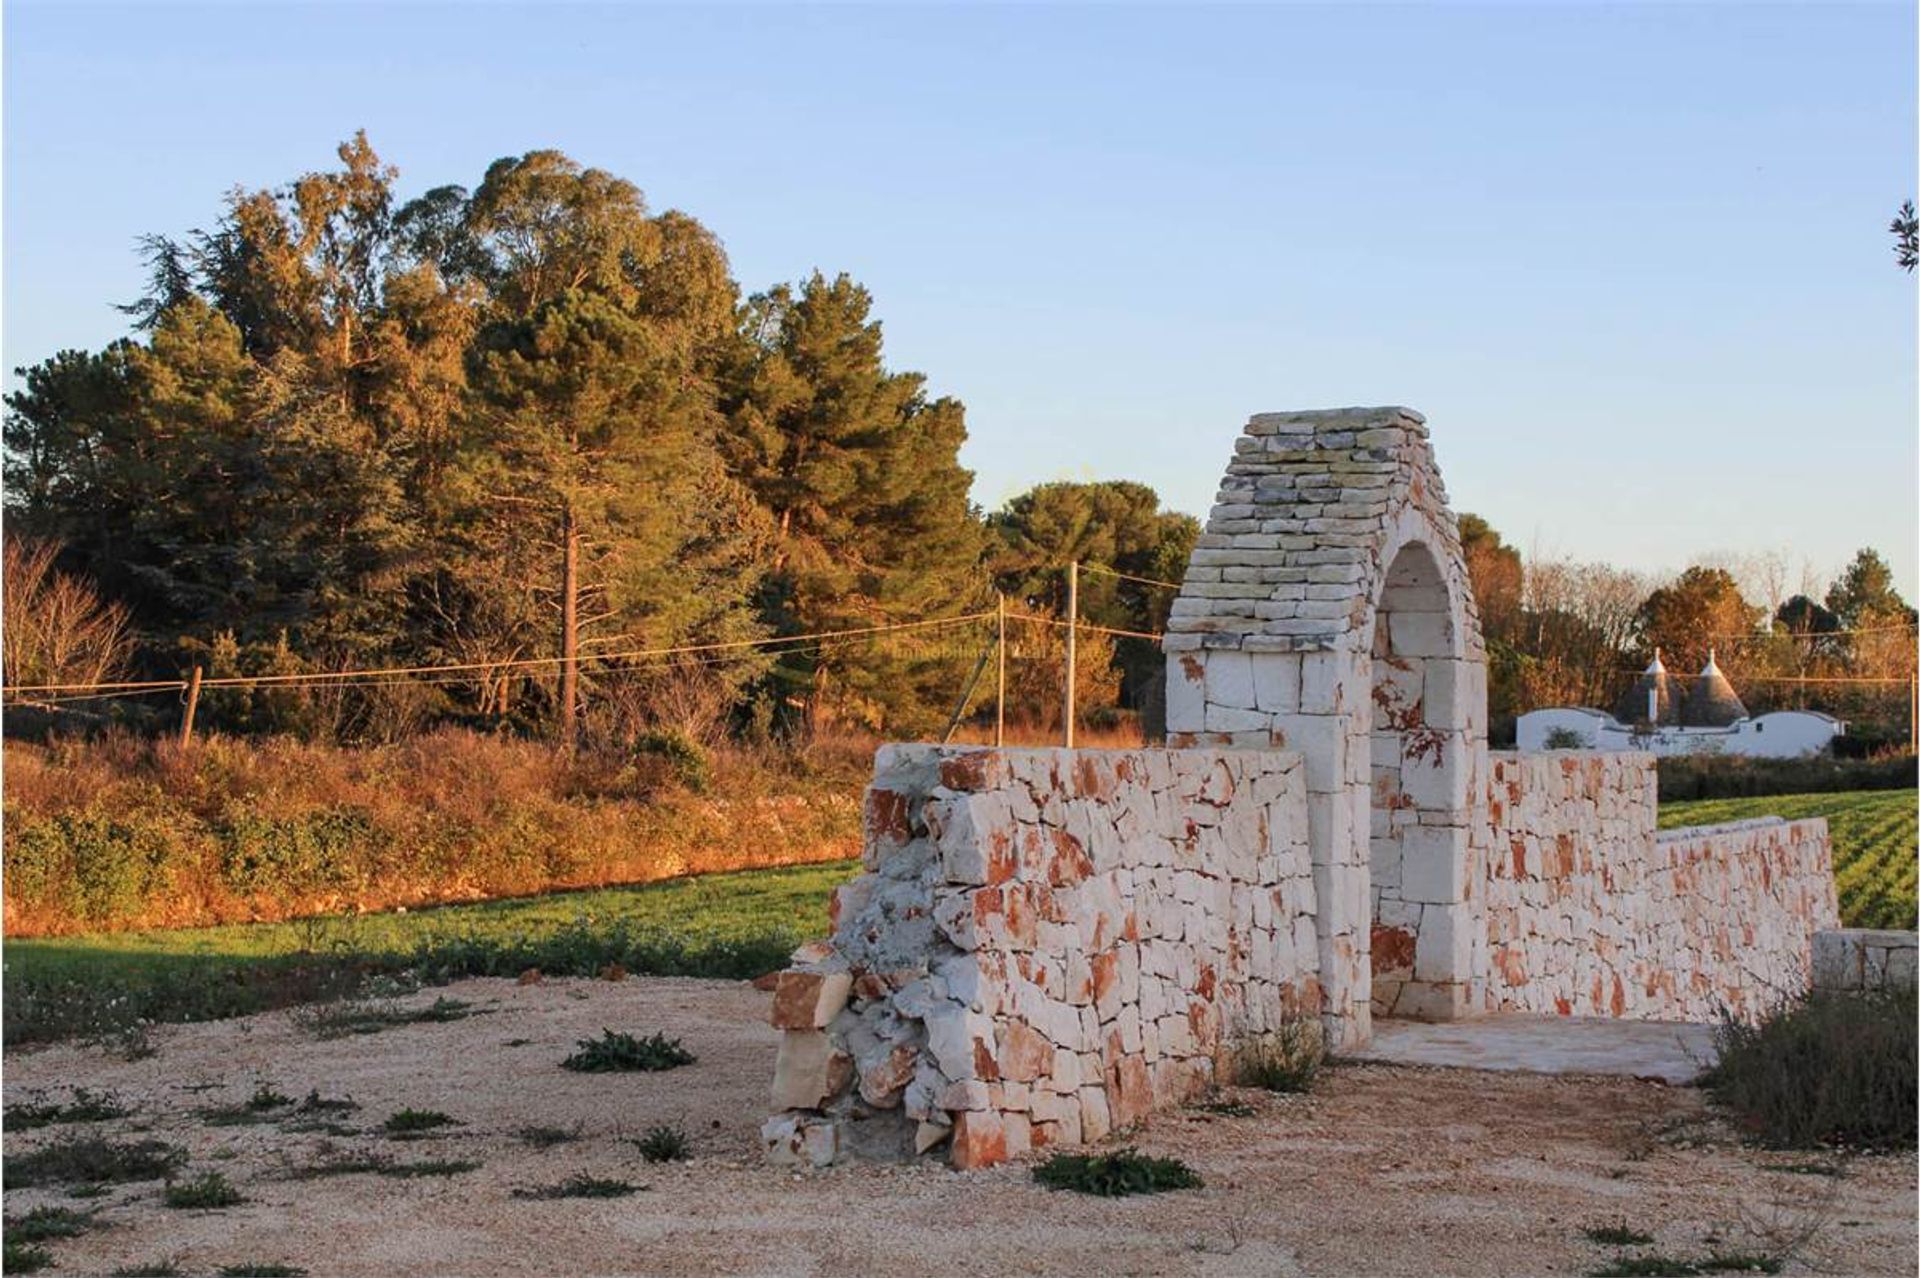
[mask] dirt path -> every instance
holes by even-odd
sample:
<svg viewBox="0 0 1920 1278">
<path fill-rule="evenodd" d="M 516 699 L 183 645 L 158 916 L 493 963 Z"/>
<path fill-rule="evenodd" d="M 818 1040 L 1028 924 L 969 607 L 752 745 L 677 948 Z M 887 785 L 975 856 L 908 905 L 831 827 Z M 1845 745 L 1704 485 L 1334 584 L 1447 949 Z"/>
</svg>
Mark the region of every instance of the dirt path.
<svg viewBox="0 0 1920 1278">
<path fill-rule="evenodd" d="M 8 1190 L 9 1218 L 43 1204 L 97 1208 L 110 1227 L 49 1245 L 63 1275 L 173 1258 L 190 1274 L 238 1263 L 285 1262 L 319 1275 L 461 1274 L 855 1274 L 910 1271 L 961 1274 L 1584 1274 L 1613 1254 L 1581 1237 L 1582 1226 L 1623 1223 L 1656 1236 L 1655 1251 L 1684 1256 L 1767 1249 L 1773 1236 L 1820 1224 L 1786 1272 L 1911 1275 L 1916 1267 L 1913 1160 L 1859 1159 L 1842 1178 L 1766 1170 L 1805 1159 L 1742 1149 L 1704 1111 L 1698 1092 L 1621 1079 L 1572 1079 L 1374 1064 L 1335 1068 L 1312 1098 L 1244 1094 L 1255 1116 L 1163 1115 L 1136 1137 L 1143 1150 L 1182 1157 L 1207 1178 L 1204 1191 L 1101 1201 L 1036 1188 L 1022 1165 L 962 1177 L 937 1166 L 840 1168 L 801 1175 L 763 1165 L 756 1144 L 775 1045 L 760 992 L 730 982 L 651 980 L 464 983 L 407 998 L 416 1007 L 443 996 L 471 1001 L 477 1016 L 321 1041 L 283 1014 L 157 1031 L 158 1056 L 130 1063 L 71 1046 L 8 1054 L 6 1102 L 77 1085 L 112 1091 L 136 1112 L 111 1123 L 8 1134 L 10 1156 L 78 1130 L 157 1136 L 190 1150 L 189 1175 L 220 1170 L 250 1201 L 220 1212 L 166 1210 L 152 1182 L 79 1203 L 57 1188 Z M 580 1075 L 557 1068 L 574 1043 L 605 1028 L 680 1036 L 699 1062 L 665 1074 Z M 212 1127 L 195 1111 L 243 1102 L 262 1081 L 289 1095 L 351 1096 L 361 1108 L 336 1118 L 350 1134 L 289 1133 L 279 1124 Z M 404 1179 L 365 1174 L 299 1179 L 300 1168 L 361 1154 L 481 1162 L 460 1176 Z M 585 1173 L 646 1186 L 624 1199 L 530 1200 L 512 1194 Z M 375 1129 L 402 1107 L 445 1111 L 464 1125 L 428 1139 L 396 1143 Z M 680 1124 L 692 1137 L 692 1161 L 652 1166 L 628 1142 L 656 1123 Z M 529 1126 L 579 1128 L 580 1139 L 538 1151 L 514 1134 Z"/>
</svg>

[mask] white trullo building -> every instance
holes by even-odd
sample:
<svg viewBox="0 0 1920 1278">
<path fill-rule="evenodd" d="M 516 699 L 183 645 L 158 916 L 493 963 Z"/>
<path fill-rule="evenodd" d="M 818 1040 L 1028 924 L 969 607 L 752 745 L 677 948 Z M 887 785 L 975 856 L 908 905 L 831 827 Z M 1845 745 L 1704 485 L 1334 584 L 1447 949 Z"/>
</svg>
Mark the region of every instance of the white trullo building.
<svg viewBox="0 0 1920 1278">
<path fill-rule="evenodd" d="M 1822 712 L 1782 711 L 1751 717 L 1712 654 L 1690 690 L 1681 690 L 1656 651 L 1651 663 L 1610 714 L 1596 709 L 1565 707 L 1530 711 L 1517 718 L 1517 746 L 1522 751 L 1562 748 L 1648 751 L 1658 754 L 1720 753 L 1767 757 L 1790 757 L 1827 751 L 1846 724 Z"/>
</svg>

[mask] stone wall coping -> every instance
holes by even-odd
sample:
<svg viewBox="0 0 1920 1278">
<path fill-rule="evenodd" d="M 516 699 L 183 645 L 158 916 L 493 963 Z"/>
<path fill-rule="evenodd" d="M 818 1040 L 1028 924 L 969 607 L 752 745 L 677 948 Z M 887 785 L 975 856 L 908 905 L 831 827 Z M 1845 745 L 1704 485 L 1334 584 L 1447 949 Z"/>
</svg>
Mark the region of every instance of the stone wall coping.
<svg viewBox="0 0 1920 1278">
<path fill-rule="evenodd" d="M 1869 947 L 1892 949 L 1920 949 L 1920 932 L 1895 929 L 1836 928 L 1820 930 L 1818 936 L 1837 935 Z"/>
<path fill-rule="evenodd" d="M 1673 842 L 1722 834 L 1735 833 L 1817 821 L 1824 822 L 1825 818 L 1801 818 L 1791 821 L 1776 814 L 1707 825 L 1667 828 L 1656 832 L 1656 842 Z"/>
</svg>

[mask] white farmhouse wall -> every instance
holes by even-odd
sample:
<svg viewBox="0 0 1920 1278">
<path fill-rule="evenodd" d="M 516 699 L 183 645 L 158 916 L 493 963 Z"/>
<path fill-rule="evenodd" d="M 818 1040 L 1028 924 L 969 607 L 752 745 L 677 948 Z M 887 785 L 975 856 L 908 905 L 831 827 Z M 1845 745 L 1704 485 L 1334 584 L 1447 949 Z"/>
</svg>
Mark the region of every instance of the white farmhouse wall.
<svg viewBox="0 0 1920 1278">
<path fill-rule="evenodd" d="M 1741 720 L 1726 728 L 1692 727 L 1662 727 L 1639 733 L 1600 711 L 1566 707 L 1531 711 L 1517 717 L 1516 744 L 1521 751 L 1548 750 L 1548 737 L 1557 730 L 1576 734 L 1583 748 L 1612 751 L 1643 751 L 1662 756 L 1707 753 L 1757 757 L 1794 757 L 1826 751 L 1844 730 L 1844 723 L 1817 712 L 1781 711 Z"/>
</svg>

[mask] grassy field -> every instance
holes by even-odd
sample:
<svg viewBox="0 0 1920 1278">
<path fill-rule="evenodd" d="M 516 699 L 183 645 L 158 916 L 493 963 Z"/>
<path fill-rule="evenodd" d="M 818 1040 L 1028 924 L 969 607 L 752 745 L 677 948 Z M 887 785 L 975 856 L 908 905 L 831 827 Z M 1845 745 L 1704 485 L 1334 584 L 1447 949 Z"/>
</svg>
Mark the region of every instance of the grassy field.
<svg viewBox="0 0 1920 1278">
<path fill-rule="evenodd" d="M 1920 837 L 1917 833 L 1916 792 L 1911 790 L 1821 793 L 1663 803 L 1658 813 L 1661 828 L 1719 823 L 1775 814 L 1790 819 L 1819 816 L 1827 817 L 1833 841 L 1835 872 L 1843 924 L 1856 927 L 1915 928 L 1916 915 L 1916 852 Z"/>
<path fill-rule="evenodd" d="M 796 943 L 826 932 L 828 894 L 857 870 L 855 861 L 700 876 L 627 888 L 602 889 L 419 910 L 274 923 L 10 940 L 4 948 L 6 1041 L 120 1034 L 139 1022 L 211 1019 L 347 993 L 378 977 L 433 981 L 468 975 L 517 975 L 533 967 L 551 975 L 595 975 L 613 963 L 633 973 L 750 978 L 781 966 Z"/>
</svg>

